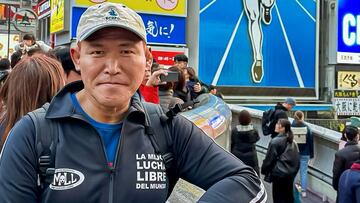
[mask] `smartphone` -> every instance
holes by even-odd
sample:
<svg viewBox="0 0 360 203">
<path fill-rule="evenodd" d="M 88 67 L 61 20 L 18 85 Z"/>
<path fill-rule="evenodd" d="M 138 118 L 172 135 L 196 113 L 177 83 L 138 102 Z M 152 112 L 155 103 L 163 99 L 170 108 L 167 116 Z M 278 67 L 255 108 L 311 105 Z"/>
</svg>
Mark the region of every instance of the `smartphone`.
<svg viewBox="0 0 360 203">
<path fill-rule="evenodd" d="M 166 72 L 169 74 L 167 76 L 163 75 L 160 75 L 160 80 L 163 82 L 176 82 L 178 81 L 179 73 L 180 72 L 174 71 L 170 71 Z"/>
</svg>

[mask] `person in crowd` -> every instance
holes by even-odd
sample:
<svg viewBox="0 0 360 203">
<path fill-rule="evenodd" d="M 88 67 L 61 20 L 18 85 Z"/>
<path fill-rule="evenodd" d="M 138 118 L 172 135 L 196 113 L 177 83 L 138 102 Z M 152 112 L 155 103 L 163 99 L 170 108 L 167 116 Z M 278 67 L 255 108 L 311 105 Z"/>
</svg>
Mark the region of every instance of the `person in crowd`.
<svg viewBox="0 0 360 203">
<path fill-rule="evenodd" d="M 161 103 L 160 102 L 158 92 L 158 83 L 160 82 L 159 73 L 152 73 L 152 70 L 151 70 L 153 62 L 153 57 L 152 55 L 149 47 L 147 47 L 146 52 L 146 65 L 144 77 L 142 83 L 139 88 L 140 93 L 143 97 L 145 101 L 157 104 Z M 153 77 L 150 76 L 154 75 L 153 76 Z"/>
<path fill-rule="evenodd" d="M 57 130 L 53 144 L 57 146 L 56 150 L 52 182 L 42 190 L 38 188 L 38 162 L 36 153 L 34 125 L 29 116 L 25 116 L 13 127 L 4 147 L 0 161 L 0 195 L 2 202 L 50 202 L 54 203 L 61 202 L 73 203 L 78 202 L 166 202 L 172 184 L 176 183 L 177 178 L 182 178 L 206 190 L 198 202 L 257 203 L 266 202 L 266 192 L 261 181 L 254 171 L 219 146 L 201 130 L 182 116 L 178 114 L 162 126 L 159 117 L 158 126 L 148 119 L 150 107 L 160 109 L 159 105 L 143 102 L 137 91 L 143 79 L 146 61 L 146 30 L 140 15 L 123 4 L 105 2 L 87 8 L 80 18 L 77 30 L 77 45 L 71 49 L 71 55 L 76 67 L 80 69 L 82 80 L 65 86 L 52 100 L 43 119 L 55 124 Z M 164 131 L 172 127 L 168 138 L 172 140 L 171 144 L 173 171 L 168 171 L 163 158 L 157 152 L 153 137 L 160 130 Z"/>
<path fill-rule="evenodd" d="M 164 110 L 172 108 L 177 104 L 183 104 L 184 102 L 184 101 L 177 97 L 173 97 L 174 91 L 173 92 L 174 82 L 167 82 L 164 84 L 159 84 L 159 92 L 160 104 L 162 107 Z M 171 70 L 177 69 L 177 67 L 170 67 L 170 71 Z"/>
<path fill-rule="evenodd" d="M 295 177 L 299 169 L 300 161 L 299 153 L 297 144 L 294 141 L 294 136 L 291 130 L 291 126 L 290 122 L 286 119 L 279 119 L 276 124 L 275 131 L 279 134 L 271 140 L 264 160 L 261 169 L 261 173 L 270 178 L 272 182 L 272 187 L 273 203 L 287 203 L 294 202 L 294 193 L 293 195 L 294 181 Z"/>
<path fill-rule="evenodd" d="M 259 168 L 257 155 L 255 143 L 260 139 L 258 132 L 251 123 L 251 117 L 250 113 L 246 110 L 242 110 L 239 114 L 239 125 L 235 126 L 232 130 L 231 135 L 231 153 L 244 162 L 245 164 L 251 166 L 259 175 Z"/>
<path fill-rule="evenodd" d="M 196 75 L 195 70 L 191 67 L 187 67 L 183 69 L 184 75 L 185 73 L 186 84 L 191 93 L 192 100 L 193 99 L 194 99 L 201 94 L 209 92 L 207 86 L 203 83 L 200 81 Z"/>
<path fill-rule="evenodd" d="M 81 80 L 81 75 L 80 71 L 76 69 L 74 64 L 71 58 L 70 52 L 70 48 L 66 46 L 61 46 L 54 48 L 51 52 L 51 54 L 54 54 L 55 56 L 61 64 L 65 74 L 66 82 L 67 84 L 76 81 Z"/>
<path fill-rule="evenodd" d="M 310 129 L 304 122 L 304 113 L 301 111 L 296 111 L 294 115 L 294 119 L 292 125 L 292 127 L 298 128 L 305 127 L 307 128 L 306 139 L 306 143 L 298 143 L 299 150 L 300 154 L 300 173 L 301 193 L 302 197 L 306 197 L 307 183 L 307 178 L 308 164 L 310 159 L 314 158 L 314 148 L 313 137 L 312 133 Z"/>
<path fill-rule="evenodd" d="M 11 62 L 11 68 L 14 68 L 17 63 L 21 60 L 22 56 L 22 52 L 20 50 L 15 52 L 11 55 L 10 60 L 11 60 L 10 64 Z"/>
<path fill-rule="evenodd" d="M 345 134 L 344 134 L 347 140 L 347 143 L 346 143 L 344 148 L 335 153 L 335 159 L 333 165 L 333 176 L 332 185 L 335 190 L 338 191 L 339 181 L 341 175 L 345 170 L 350 168 L 353 163 L 360 157 L 360 146 L 358 145 L 359 137 L 359 130 L 355 127 L 350 125 L 345 127 Z"/>
<path fill-rule="evenodd" d="M 168 69 L 168 70 L 180 73 L 177 75 L 179 76 L 178 81 L 174 83 L 174 88 L 173 86 L 174 92 L 174 97 L 175 97 L 179 98 L 185 102 L 188 102 L 192 100 L 191 93 L 191 92 L 187 85 L 186 86 L 186 81 L 185 72 L 181 70 L 178 66 L 173 66 Z"/>
<path fill-rule="evenodd" d="M 1 59 L 0 60 L 0 83 L 2 83 L 7 77 L 9 73 L 11 68 L 10 62 L 7 58 L 3 58 Z"/>
<path fill-rule="evenodd" d="M 174 66 L 176 66 L 181 70 L 182 70 L 188 66 L 188 57 L 186 55 L 182 54 L 177 54 L 176 56 L 175 54 L 174 61 Z"/>
<path fill-rule="evenodd" d="M 2 108 L 0 121 L 1 125 L 0 131 L 1 137 L 1 144 L 4 144 L 8 134 L 17 121 L 27 113 L 40 107 L 47 102 L 50 102 L 53 97 L 64 85 L 64 76 L 60 63 L 53 59 L 44 55 L 35 55 L 30 57 L 28 56 L 23 58 L 14 68 L 9 75 L 0 92 L 0 97 L 3 105 Z"/>
<path fill-rule="evenodd" d="M 28 33 L 23 36 L 22 41 L 21 43 L 15 45 L 15 51 L 21 50 L 21 51 L 23 55 L 33 49 L 40 49 L 46 53 L 51 50 L 51 47 L 47 45 L 42 41 L 36 41 L 36 39 L 34 35 L 30 33 Z"/>
<path fill-rule="evenodd" d="M 222 93 L 218 91 L 216 87 L 213 85 L 209 85 L 209 93 L 218 97 L 222 99 L 224 98 L 222 97 L 224 97 Z"/>
<path fill-rule="evenodd" d="M 275 113 L 273 118 L 275 123 L 280 119 L 288 119 L 288 117 L 287 112 L 291 111 L 294 106 L 296 106 L 296 100 L 290 97 L 287 97 L 283 103 L 277 103 L 274 109 L 275 109 Z M 271 133 L 271 138 L 273 138 L 279 133 L 277 133 L 274 128 L 272 135 Z"/>
<path fill-rule="evenodd" d="M 345 170 L 340 177 L 338 189 L 338 202 L 341 203 L 355 203 L 360 202 L 360 161 L 359 159 L 353 163 L 350 169 Z"/>
</svg>

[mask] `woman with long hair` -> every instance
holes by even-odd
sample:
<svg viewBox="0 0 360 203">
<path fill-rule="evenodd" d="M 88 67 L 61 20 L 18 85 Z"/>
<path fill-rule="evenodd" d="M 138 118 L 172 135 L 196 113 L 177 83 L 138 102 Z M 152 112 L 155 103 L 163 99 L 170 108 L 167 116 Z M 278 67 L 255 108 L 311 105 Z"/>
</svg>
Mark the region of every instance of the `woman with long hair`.
<svg viewBox="0 0 360 203">
<path fill-rule="evenodd" d="M 34 54 L 36 55 L 24 57 L 13 69 L 9 75 L 0 91 L 0 95 L 2 106 L 0 121 L 1 123 L 0 131 L 1 139 L 1 146 L 3 145 L 10 130 L 20 118 L 29 112 L 41 107 L 45 102 L 50 102 L 54 95 L 64 86 L 65 82 L 63 70 L 60 63 L 54 59 L 42 54 Z"/>
<path fill-rule="evenodd" d="M 279 134 L 271 140 L 268 149 L 266 156 L 263 162 L 261 169 L 261 173 L 265 175 L 265 177 L 271 177 L 266 180 L 271 179 L 272 183 L 272 187 L 273 203 L 290 203 L 294 202 L 293 187 L 294 179 L 299 169 L 299 160 L 300 162 L 298 147 L 294 140 L 294 136 L 291 130 L 291 126 L 290 122 L 286 119 L 279 119 L 275 127 L 275 132 Z"/>
</svg>

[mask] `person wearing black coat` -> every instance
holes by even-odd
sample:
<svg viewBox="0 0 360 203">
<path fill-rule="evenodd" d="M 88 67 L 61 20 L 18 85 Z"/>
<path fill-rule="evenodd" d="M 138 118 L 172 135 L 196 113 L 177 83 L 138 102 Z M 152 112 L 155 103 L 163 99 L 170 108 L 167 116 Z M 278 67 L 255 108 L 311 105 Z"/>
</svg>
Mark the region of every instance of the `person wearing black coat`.
<svg viewBox="0 0 360 203">
<path fill-rule="evenodd" d="M 347 140 L 347 143 L 346 143 L 344 148 L 335 153 L 335 159 L 333 165 L 333 178 L 332 185 L 335 190 L 338 191 L 338 187 L 339 181 L 341 175 L 345 170 L 349 169 L 354 162 L 359 159 L 360 155 L 360 146 L 358 145 L 359 137 L 359 131 L 356 127 L 352 126 L 346 126 L 345 131 L 345 136 Z M 337 197 L 337 201 L 338 203 L 338 199 Z"/>
<path fill-rule="evenodd" d="M 299 169 L 300 162 L 300 158 L 297 144 L 293 140 L 294 136 L 291 130 L 291 125 L 289 121 L 285 119 L 281 119 L 276 123 L 275 130 L 278 134 L 278 135 L 270 141 L 266 156 L 263 162 L 261 169 L 261 173 L 265 175 L 265 177 L 271 177 L 267 180 L 272 180 L 272 189 L 273 203 L 294 203 L 293 185 L 295 177 Z"/>
<path fill-rule="evenodd" d="M 241 124 L 232 129 L 231 138 L 231 153 L 233 154 L 247 165 L 252 167 L 257 173 L 259 176 L 259 168 L 258 161 L 255 144 L 260 138 L 257 130 L 253 128 L 253 126 L 251 123 L 251 117 L 249 112 L 245 110 L 242 110 L 239 115 L 239 123 Z"/>
</svg>

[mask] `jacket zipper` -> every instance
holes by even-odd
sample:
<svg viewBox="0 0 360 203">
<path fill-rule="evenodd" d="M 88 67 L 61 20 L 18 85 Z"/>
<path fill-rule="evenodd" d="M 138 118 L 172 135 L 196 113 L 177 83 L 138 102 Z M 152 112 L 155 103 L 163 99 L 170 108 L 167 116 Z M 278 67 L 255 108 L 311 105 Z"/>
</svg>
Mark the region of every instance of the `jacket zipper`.
<svg viewBox="0 0 360 203">
<path fill-rule="evenodd" d="M 106 165 L 109 170 L 110 176 L 109 191 L 109 195 L 108 200 L 109 198 L 109 203 L 113 203 L 113 199 L 114 181 L 114 175 L 116 167 L 118 157 L 118 153 L 120 149 L 120 145 L 122 145 L 123 141 L 122 143 L 123 136 L 120 136 L 120 138 L 118 142 L 117 151 L 116 150 L 115 160 L 113 164 L 114 165 L 110 167 L 105 149 L 105 146 L 101 137 L 97 131 L 88 121 L 84 119 L 81 116 L 73 115 L 71 117 L 84 121 L 90 125 L 93 129 L 97 135 L 98 138 L 101 144 L 103 153 L 105 159 Z M 120 134 L 122 131 L 123 127 L 122 126 Z M 123 121 L 123 125 L 124 127 L 124 123 Z"/>
</svg>

